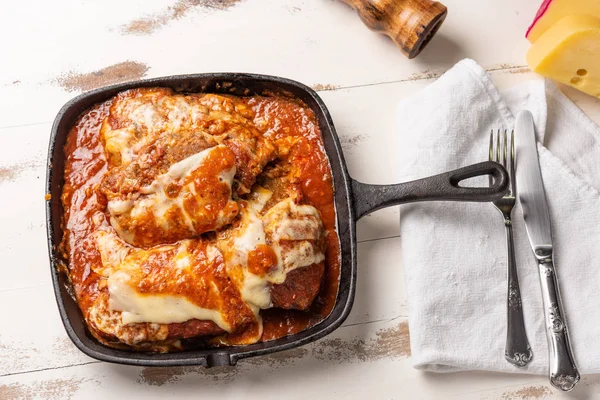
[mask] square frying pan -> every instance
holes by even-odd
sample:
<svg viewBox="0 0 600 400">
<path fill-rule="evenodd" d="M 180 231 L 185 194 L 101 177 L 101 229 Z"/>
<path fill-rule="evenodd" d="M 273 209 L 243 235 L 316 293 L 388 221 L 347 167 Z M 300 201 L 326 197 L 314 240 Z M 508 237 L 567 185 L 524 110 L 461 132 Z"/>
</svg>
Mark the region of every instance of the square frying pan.
<svg viewBox="0 0 600 400">
<path fill-rule="evenodd" d="M 75 97 L 63 106 L 56 117 L 52 129 L 49 147 L 46 182 L 46 193 L 51 195 L 46 202 L 47 237 L 53 286 L 61 318 L 70 339 L 84 353 L 99 360 L 116 363 L 143 366 L 169 366 L 190 365 L 215 366 L 234 365 L 241 359 L 291 349 L 319 339 L 339 327 L 350 313 L 355 294 L 357 262 L 356 249 L 356 221 L 366 214 L 384 207 L 411 202 L 436 200 L 489 202 L 501 198 L 508 188 L 509 180 L 506 170 L 498 163 L 484 162 L 416 181 L 392 185 L 371 185 L 358 182 L 349 176 L 339 140 L 329 113 L 324 103 L 314 90 L 300 83 L 280 77 L 238 73 L 208 73 L 162 77 L 118 84 L 94 90 Z M 77 303 L 74 299 L 68 277 L 59 265 L 67 262 L 60 259 L 56 250 L 63 237 L 61 222 L 63 211 L 61 200 L 65 161 L 64 147 L 68 133 L 80 114 L 95 104 L 105 101 L 122 91 L 142 87 L 168 87 L 177 92 L 192 93 L 196 92 L 239 95 L 279 95 L 296 97 L 312 109 L 318 122 L 333 176 L 337 231 L 340 239 L 341 268 L 336 303 L 330 315 L 319 323 L 298 333 L 274 340 L 250 345 L 191 350 L 164 354 L 113 349 L 101 344 L 89 333 Z M 461 187 L 459 181 L 482 175 L 493 176 L 493 184 L 488 187 Z"/>
</svg>

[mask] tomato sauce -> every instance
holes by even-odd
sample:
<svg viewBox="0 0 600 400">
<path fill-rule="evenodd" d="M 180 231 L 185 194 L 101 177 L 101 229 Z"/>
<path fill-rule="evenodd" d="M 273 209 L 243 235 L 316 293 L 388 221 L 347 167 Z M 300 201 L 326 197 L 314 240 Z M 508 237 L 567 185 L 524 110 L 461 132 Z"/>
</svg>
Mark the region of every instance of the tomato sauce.
<svg viewBox="0 0 600 400">
<path fill-rule="evenodd" d="M 314 113 L 302 103 L 286 99 L 266 97 L 258 97 L 248 99 L 248 104 L 256 113 L 255 120 L 265 120 L 267 128 L 265 135 L 282 140 L 293 138 L 297 140 L 288 155 L 290 163 L 300 166 L 300 179 L 303 194 L 308 203 L 318 209 L 327 233 L 326 267 L 324 279 L 320 292 L 307 313 L 294 310 L 271 309 L 262 311 L 264 329 L 262 339 L 263 341 L 276 339 L 287 335 L 296 333 L 316 324 L 327 317 L 335 305 L 339 286 L 340 270 L 340 252 L 339 239 L 335 228 L 336 218 L 334 200 L 333 182 L 329 162 L 324 149 L 321 134 Z"/>
<path fill-rule="evenodd" d="M 247 113 L 265 136 L 280 143 L 290 143 L 279 156 L 298 167 L 298 178 L 305 203 L 318 209 L 326 231 L 325 273 L 319 293 L 307 312 L 277 309 L 261 310 L 263 329 L 262 341 L 273 340 L 302 330 L 314 325 L 328 316 L 335 304 L 339 287 L 340 271 L 340 254 L 339 241 L 335 228 L 334 190 L 329 162 L 324 149 L 320 131 L 314 113 L 304 104 L 296 100 L 277 96 L 269 97 L 254 96 L 237 98 L 252 111 Z M 95 228 L 94 218 L 107 218 L 107 199 L 100 190 L 100 184 L 107 171 L 108 157 L 100 138 L 101 123 L 109 114 L 112 99 L 92 108 L 81 115 L 69 133 L 65 147 L 65 181 L 62 197 L 64 214 L 62 222 L 64 237 L 59 249 L 68 267 L 69 274 L 81 310 L 86 318 L 93 301 L 103 289 L 99 286 L 100 276 L 93 271 L 93 267 L 101 264 L 101 258 L 91 234 Z M 250 268 L 260 274 L 267 273 L 275 263 L 274 254 L 265 249 L 257 249 L 250 257 Z"/>
<path fill-rule="evenodd" d="M 65 148 L 66 161 L 65 166 L 65 183 L 63 187 L 62 200 L 64 211 L 62 222 L 64 237 L 59 249 L 67 263 L 70 279 L 74 289 L 78 303 L 85 317 L 92 303 L 99 292 L 98 284 L 99 276 L 93 272 L 91 266 L 101 264 L 100 255 L 91 234 L 94 228 L 93 218 L 96 213 L 103 213 L 106 207 L 106 198 L 99 193 L 98 187 L 107 169 L 107 158 L 100 140 L 100 128 L 102 120 L 109 114 L 110 101 L 96 106 L 82 115 L 78 120 L 67 137 Z"/>
</svg>

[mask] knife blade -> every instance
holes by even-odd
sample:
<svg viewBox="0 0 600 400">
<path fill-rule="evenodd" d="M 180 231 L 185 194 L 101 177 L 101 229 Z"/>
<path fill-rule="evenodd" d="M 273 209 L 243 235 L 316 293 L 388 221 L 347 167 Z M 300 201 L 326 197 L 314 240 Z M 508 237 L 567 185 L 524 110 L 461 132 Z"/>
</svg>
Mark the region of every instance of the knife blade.
<svg viewBox="0 0 600 400">
<path fill-rule="evenodd" d="M 529 111 L 521 111 L 517 117 L 515 128 L 515 164 L 517 191 L 522 208 L 527 232 L 532 249 L 538 263 L 544 308 L 549 355 L 549 378 L 552 385 L 562 391 L 571 391 L 580 379 L 578 371 L 573 357 L 553 259 L 553 249 L 550 214 L 539 162 L 533 117 Z"/>
<path fill-rule="evenodd" d="M 530 112 L 524 111 L 517 116 L 515 128 L 516 155 L 515 159 L 518 166 L 516 170 L 519 200 L 522 207 L 528 235 L 534 254 L 544 254 L 552 249 L 552 239 L 550 219 L 550 215 L 539 163 L 535 135 L 533 118 Z"/>
</svg>

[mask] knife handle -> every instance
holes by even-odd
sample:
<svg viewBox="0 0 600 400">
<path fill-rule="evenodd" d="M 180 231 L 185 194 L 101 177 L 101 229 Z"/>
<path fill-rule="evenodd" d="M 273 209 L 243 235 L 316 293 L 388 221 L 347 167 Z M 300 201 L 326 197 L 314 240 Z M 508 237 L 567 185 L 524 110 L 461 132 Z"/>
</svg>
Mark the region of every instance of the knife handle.
<svg viewBox="0 0 600 400">
<path fill-rule="evenodd" d="M 549 376 L 550 382 L 553 386 L 562 391 L 571 391 L 580 379 L 580 377 L 573 357 L 565 318 L 552 256 L 548 257 L 538 259 L 538 263 L 540 276 L 548 342 L 549 356 Z"/>
</svg>

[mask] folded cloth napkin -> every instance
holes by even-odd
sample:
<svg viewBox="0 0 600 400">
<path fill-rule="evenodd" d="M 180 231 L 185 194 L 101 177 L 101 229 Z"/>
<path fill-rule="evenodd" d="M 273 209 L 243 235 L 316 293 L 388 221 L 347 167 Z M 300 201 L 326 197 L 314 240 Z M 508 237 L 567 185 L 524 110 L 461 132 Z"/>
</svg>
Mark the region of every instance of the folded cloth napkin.
<svg viewBox="0 0 600 400">
<path fill-rule="evenodd" d="M 398 132 L 402 144 L 399 156 L 403 180 L 411 180 L 487 160 L 490 129 L 513 128 L 516 114 L 523 109 L 530 110 L 534 116 L 541 168 L 552 218 L 556 267 L 575 358 L 581 373 L 600 373 L 600 265 L 598 251 L 600 247 L 600 129 L 550 82 L 534 79 L 500 94 L 486 72 L 472 60 L 463 60 L 432 84 L 399 105 L 397 113 Z M 537 267 L 527 238 L 520 204 L 513 210 L 514 238 L 526 328 L 534 358 L 526 368 L 517 368 L 504 360 L 506 333 L 506 275 L 507 253 L 504 228 L 500 213 L 489 203 L 432 202 L 407 205 L 401 207 L 402 252 L 409 306 L 409 322 L 413 365 L 417 368 L 432 371 L 485 370 L 510 372 L 547 373 L 548 359 L 542 301 Z"/>
</svg>

